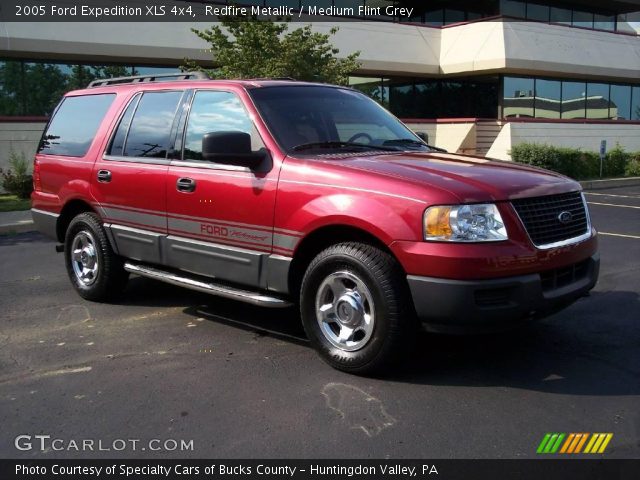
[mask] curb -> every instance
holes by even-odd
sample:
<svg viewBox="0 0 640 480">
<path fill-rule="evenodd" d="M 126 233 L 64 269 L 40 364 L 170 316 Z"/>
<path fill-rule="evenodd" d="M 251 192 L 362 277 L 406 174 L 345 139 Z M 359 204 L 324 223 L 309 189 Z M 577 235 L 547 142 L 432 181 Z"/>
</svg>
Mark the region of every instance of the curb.
<svg viewBox="0 0 640 480">
<path fill-rule="evenodd" d="M 28 220 L 12 224 L 6 224 L 0 225 L 0 235 L 9 235 L 34 231 L 36 230 L 33 220 Z"/>
<path fill-rule="evenodd" d="M 580 182 L 580 183 L 584 190 L 595 190 L 613 188 L 629 187 L 633 187 L 640 186 L 640 177 L 630 177 L 626 178 L 584 181 Z"/>
</svg>

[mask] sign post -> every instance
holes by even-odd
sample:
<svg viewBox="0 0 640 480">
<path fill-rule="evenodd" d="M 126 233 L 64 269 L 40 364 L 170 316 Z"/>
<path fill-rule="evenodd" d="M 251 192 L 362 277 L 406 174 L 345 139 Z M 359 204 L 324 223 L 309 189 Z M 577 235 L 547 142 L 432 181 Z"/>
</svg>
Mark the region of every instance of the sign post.
<svg viewBox="0 0 640 480">
<path fill-rule="evenodd" d="M 607 148 L 607 142 L 606 140 L 602 140 L 600 146 L 600 178 L 602 178 L 603 174 L 603 164 L 606 156 Z"/>
</svg>

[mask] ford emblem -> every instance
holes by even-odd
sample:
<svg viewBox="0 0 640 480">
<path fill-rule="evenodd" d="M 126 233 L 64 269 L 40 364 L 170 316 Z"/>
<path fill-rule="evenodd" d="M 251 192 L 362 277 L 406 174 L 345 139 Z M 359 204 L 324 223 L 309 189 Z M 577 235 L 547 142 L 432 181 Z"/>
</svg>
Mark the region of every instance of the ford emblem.
<svg viewBox="0 0 640 480">
<path fill-rule="evenodd" d="M 573 218 L 573 214 L 568 211 L 564 211 L 559 214 L 557 218 L 560 223 L 565 224 L 569 223 Z"/>
</svg>

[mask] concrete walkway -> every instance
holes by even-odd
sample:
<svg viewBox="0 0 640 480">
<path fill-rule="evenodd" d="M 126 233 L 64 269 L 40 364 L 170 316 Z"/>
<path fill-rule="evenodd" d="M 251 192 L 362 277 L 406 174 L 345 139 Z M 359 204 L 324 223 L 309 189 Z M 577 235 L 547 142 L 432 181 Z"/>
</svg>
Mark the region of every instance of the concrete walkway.
<svg viewBox="0 0 640 480">
<path fill-rule="evenodd" d="M 16 233 L 21 233 L 36 230 L 32 219 L 30 210 L 23 211 L 0 212 L 0 235 Z"/>
</svg>

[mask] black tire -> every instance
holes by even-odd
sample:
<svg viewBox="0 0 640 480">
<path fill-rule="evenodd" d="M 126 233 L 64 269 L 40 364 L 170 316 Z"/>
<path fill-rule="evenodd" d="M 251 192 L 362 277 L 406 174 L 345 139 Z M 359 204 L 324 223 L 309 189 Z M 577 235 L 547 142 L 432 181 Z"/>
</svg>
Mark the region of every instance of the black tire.
<svg viewBox="0 0 640 480">
<path fill-rule="evenodd" d="M 122 259 L 113 252 L 100 218 L 95 213 L 88 212 L 80 214 L 73 218 L 68 227 L 65 237 L 65 263 L 70 280 L 75 289 L 82 298 L 93 301 L 105 301 L 120 293 L 126 285 L 129 274 L 124 269 Z M 84 260 L 88 261 L 87 265 L 82 264 L 84 253 Z M 86 272 L 83 280 L 81 276 L 82 272 Z M 95 259 L 95 263 L 91 263 L 91 259 Z M 81 253 L 74 254 L 74 250 Z"/>
<path fill-rule="evenodd" d="M 302 282 L 300 298 L 301 317 L 306 334 L 322 358 L 332 367 L 346 372 L 365 375 L 381 373 L 397 363 L 411 348 L 417 325 L 415 314 L 404 273 L 396 260 L 388 253 L 371 245 L 354 242 L 335 244 L 319 253 L 308 266 Z M 368 325 L 353 335 L 351 345 L 336 346 L 341 342 L 340 335 L 345 325 L 352 327 L 349 323 L 353 317 L 366 318 L 367 311 L 370 319 L 373 312 L 373 325 L 371 333 L 367 334 Z M 348 289 L 339 297 L 351 301 L 348 297 L 359 290 L 364 290 L 357 298 L 366 300 L 354 303 L 358 308 L 352 307 L 336 299 L 335 290 L 340 291 L 341 287 L 334 288 L 335 283 Z M 325 307 L 334 304 L 326 311 L 333 312 L 327 315 L 318 307 L 321 303 Z M 333 323 L 329 317 L 337 319 Z M 354 349 L 347 352 L 346 347 Z M 340 316 L 341 307 L 344 315 Z M 354 325 L 358 325 L 357 318 Z"/>
</svg>

